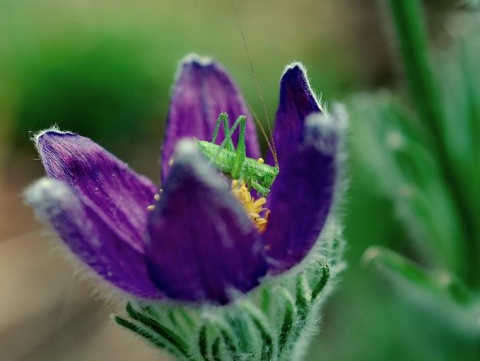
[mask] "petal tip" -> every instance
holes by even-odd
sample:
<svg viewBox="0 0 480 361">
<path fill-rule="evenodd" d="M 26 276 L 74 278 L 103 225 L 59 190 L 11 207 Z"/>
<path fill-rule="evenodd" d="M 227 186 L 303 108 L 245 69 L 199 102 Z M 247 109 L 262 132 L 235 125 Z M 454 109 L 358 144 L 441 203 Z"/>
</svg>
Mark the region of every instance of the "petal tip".
<svg viewBox="0 0 480 361">
<path fill-rule="evenodd" d="M 295 61 L 285 66 L 284 70 L 282 74 L 282 78 L 284 77 L 286 73 L 293 72 L 293 73 L 298 74 L 299 73 L 303 75 L 303 77 L 307 78 L 306 75 L 307 72 L 305 66 L 300 62 Z"/>
<path fill-rule="evenodd" d="M 349 124 L 349 119 L 348 112 L 345 105 L 342 104 L 337 102 L 338 103 L 334 103 L 332 107 L 331 116 L 334 120 L 338 129 L 343 131 L 347 129 Z"/>
<path fill-rule="evenodd" d="M 190 139 L 183 139 L 178 142 L 175 149 L 174 162 L 172 168 L 187 170 L 188 173 L 194 172 L 195 177 L 211 187 L 218 188 L 225 188 L 225 184 L 221 177 L 216 176 L 215 171 L 203 157 L 198 150 L 196 142 Z"/>
<path fill-rule="evenodd" d="M 281 81 L 291 81 L 300 82 L 306 85 L 312 94 L 314 93 L 311 87 L 307 74 L 307 70 L 304 64 L 297 61 L 295 61 L 285 66 L 284 70 L 281 77 Z"/>
<path fill-rule="evenodd" d="M 187 161 L 189 162 L 191 159 L 191 157 L 197 155 L 198 153 L 195 141 L 188 139 L 182 139 L 177 143 L 175 151 L 175 158 L 174 158 L 176 163 L 183 163 Z"/>
<path fill-rule="evenodd" d="M 27 188 L 23 193 L 24 202 L 35 210 L 36 215 L 43 219 L 47 210 L 57 206 L 57 199 L 69 199 L 72 195 L 70 188 L 64 183 L 58 180 L 44 177 L 38 180 Z"/>
<path fill-rule="evenodd" d="M 187 138 L 183 138 L 177 143 L 169 176 L 163 188 L 164 194 L 168 194 L 170 190 L 182 186 L 185 179 L 190 179 L 194 178 L 198 183 L 202 183 L 211 187 L 216 188 L 220 187 L 225 188 L 221 178 L 217 176 L 213 168 L 208 163 L 198 150 L 197 146 L 195 141 Z M 157 203 L 164 203 L 167 197 L 163 196 Z"/>
<path fill-rule="evenodd" d="M 230 77 L 228 72 L 222 64 L 215 59 L 210 57 L 204 56 L 194 53 L 190 53 L 183 58 L 180 62 L 178 67 L 176 79 L 179 79 L 179 76 L 184 72 L 190 72 L 195 73 L 199 72 L 205 74 L 212 72 L 218 76 L 223 77 Z"/>
<path fill-rule="evenodd" d="M 315 144 L 315 145 L 323 154 L 332 154 L 336 153 L 338 149 L 338 145 L 342 138 L 341 134 L 344 132 L 347 126 L 347 118 L 345 110 L 340 111 L 335 106 L 331 114 L 319 113 L 313 113 L 307 116 L 305 122 L 305 137 L 307 143 Z"/>
<path fill-rule="evenodd" d="M 38 149 L 38 146 L 43 138 L 50 136 L 52 136 L 75 135 L 73 134 L 76 134 L 68 131 L 61 131 L 56 125 L 44 130 L 43 130 L 33 133 L 31 139 L 37 147 Z"/>
<path fill-rule="evenodd" d="M 320 101 L 320 97 L 316 95 L 310 83 L 309 79 L 307 75 L 307 70 L 303 63 L 295 61 L 285 67 L 280 80 L 282 87 L 286 85 L 290 87 L 301 89 L 312 97 L 312 100 L 315 104 L 315 106 L 320 112 L 324 112 L 324 108 Z"/>
<path fill-rule="evenodd" d="M 348 113 L 344 105 L 339 103 L 335 103 L 332 107 L 330 112 L 316 113 L 312 113 L 306 116 L 305 123 L 307 128 L 315 127 L 319 127 L 325 129 L 331 129 L 337 132 L 345 131 L 348 126 Z"/>
<path fill-rule="evenodd" d="M 188 65 L 195 65 L 205 67 L 209 66 L 213 64 L 216 64 L 216 61 L 212 58 L 204 56 L 194 53 L 190 53 L 185 56 L 180 62 L 180 66 L 182 67 Z"/>
</svg>

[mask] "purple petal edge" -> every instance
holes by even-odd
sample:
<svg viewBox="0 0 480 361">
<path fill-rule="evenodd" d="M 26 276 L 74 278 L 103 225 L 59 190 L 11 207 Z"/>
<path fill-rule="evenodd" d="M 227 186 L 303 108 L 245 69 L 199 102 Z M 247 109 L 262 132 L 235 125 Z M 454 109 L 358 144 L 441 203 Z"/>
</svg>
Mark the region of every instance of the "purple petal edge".
<svg viewBox="0 0 480 361">
<path fill-rule="evenodd" d="M 151 276 L 158 288 L 162 289 L 169 298 L 189 302 L 211 302 L 217 304 L 225 304 L 231 301 L 236 295 L 248 292 L 258 284 L 267 271 L 263 242 L 242 206 L 231 194 L 228 184 L 205 162 L 196 149 L 195 142 L 184 140 L 178 144 L 175 160 L 161 196 L 150 216 L 147 235 L 147 252 Z"/>
<path fill-rule="evenodd" d="M 276 117 L 273 138 L 276 151 L 280 165 L 285 157 L 292 151 L 293 151 L 303 132 L 306 116 L 312 113 L 322 112 L 321 106 L 317 100 L 308 80 L 306 70 L 301 63 L 296 62 L 287 66 L 280 80 L 280 97 Z M 266 159 L 268 164 L 274 165 L 274 157 L 269 149 Z"/>
<path fill-rule="evenodd" d="M 35 138 L 35 143 L 48 176 L 65 182 L 76 192 L 77 196 L 105 221 L 113 229 L 135 248 L 143 253 L 143 236 L 146 226 L 148 205 L 153 203 L 153 197 L 157 190 L 156 186 L 147 178 L 136 173 L 124 163 L 90 139 L 73 133 L 51 129 L 39 133 Z"/>
<path fill-rule="evenodd" d="M 210 141 L 214 131 L 216 120 L 221 112 L 227 112 L 231 126 L 238 116 L 243 115 L 247 116 L 246 133 L 246 144 L 247 156 L 257 159 L 260 153 L 254 122 L 241 91 L 227 71 L 221 64 L 211 59 L 192 54 L 184 58 L 180 63 L 177 73 L 168 115 L 161 157 L 162 183 L 166 180 L 170 167 L 176 144 L 180 139 L 186 137 Z M 222 129 L 217 141 L 218 145 L 224 138 Z M 238 131 L 232 137 L 235 145 L 237 143 Z"/>
<path fill-rule="evenodd" d="M 148 277 L 144 255 L 133 248 L 115 232 L 98 215 L 93 212 L 92 208 L 86 207 L 76 194 L 65 182 L 47 178 L 42 178 L 27 189 L 25 193 L 26 202 L 33 208 L 38 218 L 51 225 L 76 258 L 80 260 L 109 283 L 134 296 L 146 299 L 163 299 L 163 294 L 157 290 Z"/>
<path fill-rule="evenodd" d="M 333 116 L 328 116 L 321 114 L 313 114 L 307 117 L 305 128 L 301 141 L 297 143 L 294 151 L 284 160 L 278 177 L 273 185 L 269 205 L 271 212 L 271 217 L 265 236 L 268 257 L 270 265 L 270 273 L 275 274 L 284 272 L 301 262 L 311 249 L 319 237 L 329 214 L 334 197 L 338 174 L 338 158 L 339 148 L 342 138 L 343 123 Z"/>
</svg>

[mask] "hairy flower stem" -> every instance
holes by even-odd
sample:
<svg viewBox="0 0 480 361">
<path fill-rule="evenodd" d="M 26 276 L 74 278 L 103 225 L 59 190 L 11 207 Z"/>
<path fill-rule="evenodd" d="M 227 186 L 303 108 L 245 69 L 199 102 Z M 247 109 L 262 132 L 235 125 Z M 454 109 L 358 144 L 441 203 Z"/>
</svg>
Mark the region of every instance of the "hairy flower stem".
<svg viewBox="0 0 480 361">
<path fill-rule="evenodd" d="M 305 347 L 306 330 L 316 322 L 319 306 L 328 294 L 325 288 L 330 278 L 330 268 L 322 261 L 317 260 L 308 268 L 284 280 L 272 289 L 270 285 L 261 289 L 255 294 L 225 308 L 208 309 L 192 307 L 185 305 L 147 305 L 128 303 L 126 307 L 127 318 L 116 316 L 115 320 L 119 325 L 145 339 L 156 348 L 168 353 L 177 360 L 200 361 L 234 360 L 283 361 L 300 360 L 305 350 L 299 350 L 299 344 Z M 186 313 L 193 315 L 188 319 L 193 323 L 177 322 L 178 316 Z M 262 302 L 262 293 L 271 292 L 270 302 Z"/>
<path fill-rule="evenodd" d="M 429 138 L 445 180 L 456 204 L 459 218 L 463 225 L 463 240 L 457 240 L 460 247 L 464 241 L 463 255 L 467 261 L 463 263 L 466 269 L 459 270 L 460 274 L 465 278 L 470 285 L 478 287 L 480 281 L 476 266 L 480 261 L 480 254 L 476 221 L 467 197 L 462 191 L 462 187 L 448 153 L 446 141 L 442 127 L 444 123 L 445 114 L 442 108 L 442 100 L 434 80 L 428 55 L 426 33 L 420 4 L 418 0 L 405 1 L 401 0 L 390 0 L 389 2 L 402 53 L 405 68 L 412 98 L 419 115 L 428 129 L 431 133 Z"/>
</svg>

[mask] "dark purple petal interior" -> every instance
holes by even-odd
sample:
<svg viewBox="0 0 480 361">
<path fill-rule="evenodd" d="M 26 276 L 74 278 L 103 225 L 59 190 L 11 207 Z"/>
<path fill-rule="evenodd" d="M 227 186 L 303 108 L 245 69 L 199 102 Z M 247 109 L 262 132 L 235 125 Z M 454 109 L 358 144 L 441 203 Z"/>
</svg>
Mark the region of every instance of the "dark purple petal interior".
<svg viewBox="0 0 480 361">
<path fill-rule="evenodd" d="M 134 248 L 143 253 L 143 236 L 146 226 L 148 205 L 153 203 L 153 198 L 156 191 L 155 185 L 145 177 L 136 173 L 125 164 L 91 140 L 73 133 L 52 130 L 41 133 L 36 139 L 36 144 L 44 166 L 49 177 L 64 181 L 73 189 L 82 201 L 95 207 L 94 211 L 113 229 Z"/>
<path fill-rule="evenodd" d="M 337 173 L 336 164 L 340 131 L 329 117 L 319 114 L 308 116 L 306 127 L 301 141 L 296 145 L 295 150 L 285 157 L 281 166 L 279 175 L 273 185 L 268 206 L 272 212 L 265 236 L 268 256 L 272 273 L 278 273 L 288 270 L 300 262 L 308 253 L 318 238 L 327 218 L 331 207 L 334 194 Z"/>
<path fill-rule="evenodd" d="M 231 126 L 239 116 L 244 114 L 247 118 L 246 131 L 246 142 L 247 156 L 257 159 L 260 154 L 253 118 L 250 113 L 240 90 L 223 66 L 216 62 L 195 56 L 189 56 L 180 63 L 177 77 L 173 91 L 166 127 L 161 159 L 162 181 L 164 182 L 170 168 L 170 162 L 174 154 L 175 145 L 181 138 L 188 137 L 211 141 L 217 119 L 221 112 L 227 112 Z M 219 144 L 224 140 L 222 129 L 216 142 Z M 238 131 L 233 134 L 234 145 L 238 141 Z"/>
<path fill-rule="evenodd" d="M 85 207 L 84 202 L 89 203 L 89 199 L 81 201 L 72 189 L 64 182 L 53 179 L 43 178 L 30 187 L 25 194 L 27 202 L 32 206 L 38 216 L 51 225 L 77 258 L 82 261 L 108 282 L 126 292 L 142 298 L 151 299 L 158 299 L 163 298 L 162 293 L 158 291 L 151 281 L 147 272 L 144 255 L 134 248 L 127 242 L 107 223 L 92 210 L 95 207 Z"/>
<path fill-rule="evenodd" d="M 199 155 L 194 144 L 189 141 L 184 141 L 179 144 L 179 149 L 162 194 L 161 198 L 150 215 L 147 236 L 147 255 L 152 279 L 169 298 L 190 302 L 207 301 L 218 304 L 228 303 L 238 293 L 244 293 L 255 287 L 267 270 L 263 244 L 254 226 L 241 205 L 232 195 L 227 184 Z"/>
<path fill-rule="evenodd" d="M 320 107 L 310 86 L 306 76 L 306 72 L 302 65 L 298 63 L 294 63 L 287 68 L 282 77 L 280 83 L 280 96 L 279 105 L 277 110 L 273 138 L 278 158 L 281 166 L 283 160 L 296 146 L 303 132 L 306 116 L 315 112 L 321 112 Z M 274 159 L 270 149 L 267 154 L 267 163 L 274 166 Z"/>
</svg>

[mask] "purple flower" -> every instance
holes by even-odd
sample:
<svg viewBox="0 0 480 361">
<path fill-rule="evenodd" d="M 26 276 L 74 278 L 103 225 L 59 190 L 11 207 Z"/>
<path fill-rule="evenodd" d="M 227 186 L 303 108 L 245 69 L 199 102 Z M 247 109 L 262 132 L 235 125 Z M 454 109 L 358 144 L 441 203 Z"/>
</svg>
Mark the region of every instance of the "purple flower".
<svg viewBox="0 0 480 361">
<path fill-rule="evenodd" d="M 91 140 L 76 134 L 52 129 L 41 132 L 34 139 L 48 177 L 38 181 L 26 191 L 26 199 L 41 218 L 51 225 L 75 256 L 109 283 L 130 294 L 143 299 L 171 299 L 193 302 L 229 303 L 237 294 L 245 293 L 257 286 L 265 275 L 283 273 L 301 262 L 317 240 L 331 208 L 337 174 L 336 168 L 340 128 L 335 119 L 324 115 L 309 85 L 303 67 L 297 63 L 288 66 L 281 79 L 280 100 L 273 137 L 277 148 L 280 172 L 267 199 L 253 199 L 245 187 L 232 191 L 223 177 L 201 156 L 192 140 L 179 140 L 186 137 L 210 141 L 219 112 L 227 112 L 231 120 L 243 115 L 247 116 L 247 155 L 256 159 L 260 154 L 252 119 L 241 93 L 225 69 L 218 63 L 192 56 L 181 62 L 172 97 L 162 151 L 162 191 L 147 178 L 137 173 Z"/>
</svg>

